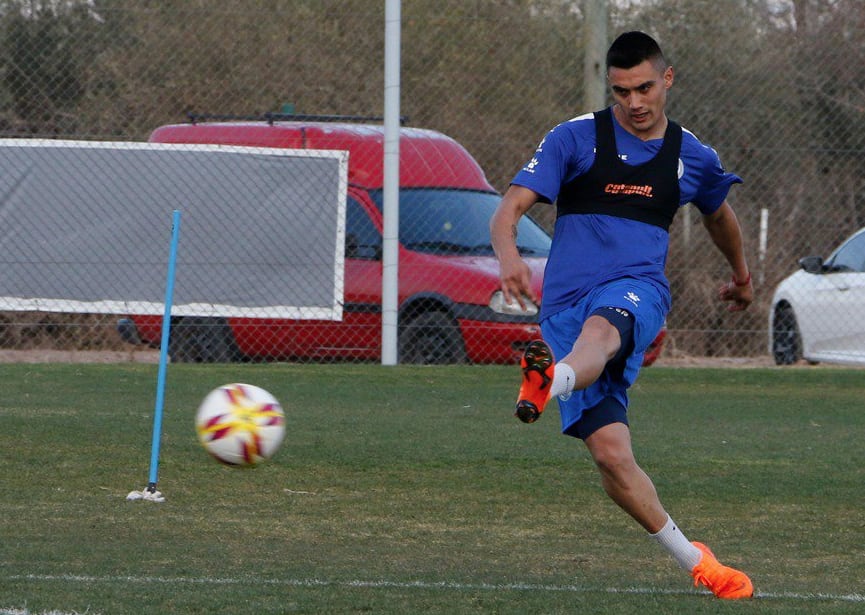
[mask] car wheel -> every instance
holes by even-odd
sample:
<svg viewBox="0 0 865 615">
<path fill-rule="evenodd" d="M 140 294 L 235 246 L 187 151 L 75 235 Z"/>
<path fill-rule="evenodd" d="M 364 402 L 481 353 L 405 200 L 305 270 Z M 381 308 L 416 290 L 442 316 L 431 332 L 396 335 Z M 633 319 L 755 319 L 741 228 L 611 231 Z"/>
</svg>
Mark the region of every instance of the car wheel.
<svg viewBox="0 0 865 615">
<path fill-rule="evenodd" d="M 406 364 L 458 364 L 467 362 L 467 357 L 459 327 L 446 313 L 439 311 L 433 311 L 419 314 L 411 318 L 400 328 L 399 345 L 400 362 Z"/>
<path fill-rule="evenodd" d="M 241 355 L 226 319 L 222 318 L 180 317 L 172 321 L 168 352 L 173 363 L 206 363 L 229 362 L 238 360 Z"/>
<path fill-rule="evenodd" d="M 802 358 L 802 351 L 801 340 L 794 312 L 790 306 L 784 305 L 776 308 L 772 336 L 772 346 L 774 362 L 778 365 L 792 365 Z"/>
</svg>

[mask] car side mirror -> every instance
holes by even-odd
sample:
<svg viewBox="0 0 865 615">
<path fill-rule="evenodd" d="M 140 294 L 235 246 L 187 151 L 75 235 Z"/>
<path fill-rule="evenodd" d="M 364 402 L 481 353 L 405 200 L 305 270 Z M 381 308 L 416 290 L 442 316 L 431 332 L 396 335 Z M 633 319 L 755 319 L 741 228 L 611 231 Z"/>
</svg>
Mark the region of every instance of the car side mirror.
<svg viewBox="0 0 865 615">
<path fill-rule="evenodd" d="M 800 259 L 798 263 L 801 269 L 808 273 L 815 274 L 819 274 L 823 272 L 823 265 L 824 265 L 822 257 L 818 256 L 808 256 Z"/>
<path fill-rule="evenodd" d="M 345 258 L 357 258 L 359 253 L 359 244 L 358 239 L 356 235 L 352 233 L 347 233 L 345 236 Z"/>
<path fill-rule="evenodd" d="M 381 244 L 361 244 L 357 235 L 352 233 L 347 233 L 345 239 L 345 258 L 349 259 L 382 260 L 383 250 Z"/>
</svg>

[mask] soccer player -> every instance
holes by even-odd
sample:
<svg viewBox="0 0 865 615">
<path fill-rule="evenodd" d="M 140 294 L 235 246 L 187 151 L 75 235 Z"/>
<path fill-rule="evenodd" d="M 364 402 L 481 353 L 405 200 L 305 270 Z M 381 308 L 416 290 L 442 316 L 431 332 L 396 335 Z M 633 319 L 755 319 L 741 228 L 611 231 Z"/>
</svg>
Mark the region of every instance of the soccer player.
<svg viewBox="0 0 865 615">
<path fill-rule="evenodd" d="M 530 270 L 515 247 L 517 221 L 537 202 L 556 203 L 557 212 L 553 240 L 544 279 L 540 321 L 543 338 L 528 345 L 521 363 L 523 375 L 515 415 L 527 424 L 536 420 L 552 398 L 558 398 L 563 434 L 583 440 L 597 466 L 605 492 L 675 558 L 678 564 L 721 599 L 751 598 L 754 589 L 747 574 L 721 564 L 706 545 L 688 540 L 663 507 L 651 480 L 634 460 L 627 417 L 628 389 L 637 377 L 645 351 L 663 325 L 671 300 L 665 269 L 669 240 L 668 229 L 679 207 L 692 202 L 699 210 L 710 238 L 732 268 L 731 280 L 721 286 L 718 295 L 734 312 L 746 309 L 752 301 L 753 291 L 739 223 L 726 198 L 731 185 L 743 180 L 724 170 L 716 152 L 666 116 L 665 105 L 675 75 L 655 40 L 643 32 L 626 32 L 613 41 L 606 58 L 607 75 L 614 103 L 611 107 L 567 121 L 550 130 L 528 163 L 518 172 L 491 220 L 491 238 L 500 266 L 502 291 L 509 301 L 537 301 L 530 284 Z"/>
</svg>

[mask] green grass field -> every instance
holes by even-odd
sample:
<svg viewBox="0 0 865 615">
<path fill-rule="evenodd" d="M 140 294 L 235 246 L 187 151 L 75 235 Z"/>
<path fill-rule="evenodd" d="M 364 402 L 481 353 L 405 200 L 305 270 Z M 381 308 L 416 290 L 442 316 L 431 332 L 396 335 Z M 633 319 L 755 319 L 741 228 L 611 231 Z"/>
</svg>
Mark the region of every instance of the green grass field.
<svg viewBox="0 0 865 615">
<path fill-rule="evenodd" d="M 819 368 L 733 370 L 652 368 L 644 371 L 632 394 L 631 422 L 637 458 L 653 479 L 668 510 L 691 539 L 707 542 L 722 561 L 746 570 L 753 578 L 758 597 L 748 602 L 723 602 L 692 586 L 689 576 L 602 493 L 593 465 L 580 442 L 559 435 L 555 405 L 535 425 L 525 426 L 510 416 L 519 376 L 515 367 L 424 367 L 253 365 L 223 366 L 172 365 L 168 372 L 159 479 L 167 503 L 126 501 L 127 492 L 147 485 L 156 379 L 156 365 L 1 365 L 0 370 L 0 614 L 281 613 L 865 613 L 865 394 L 865 371 Z M 192 422 L 198 402 L 213 387 L 235 381 L 254 383 L 273 392 L 287 408 L 288 434 L 282 449 L 272 461 L 251 471 L 222 467 L 197 444 Z"/>
</svg>

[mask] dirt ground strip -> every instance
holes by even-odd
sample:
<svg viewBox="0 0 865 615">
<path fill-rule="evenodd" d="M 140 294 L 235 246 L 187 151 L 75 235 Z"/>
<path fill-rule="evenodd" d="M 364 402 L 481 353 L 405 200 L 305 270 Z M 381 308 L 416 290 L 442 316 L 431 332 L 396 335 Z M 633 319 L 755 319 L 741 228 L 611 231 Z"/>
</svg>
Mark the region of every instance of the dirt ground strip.
<svg viewBox="0 0 865 615">
<path fill-rule="evenodd" d="M 133 349 L 126 351 L 90 351 L 32 349 L 28 350 L 0 350 L 0 363 L 159 363 L 159 352 L 151 349 Z M 654 365 L 669 367 L 719 367 L 742 368 L 773 367 L 772 357 L 716 357 L 668 356 L 662 355 Z M 804 361 L 799 365 L 811 367 Z"/>
<path fill-rule="evenodd" d="M 147 350 L 115 351 L 86 351 L 64 350 L 34 349 L 30 350 L 0 350 L 0 363 L 159 363 L 159 351 Z"/>
</svg>

